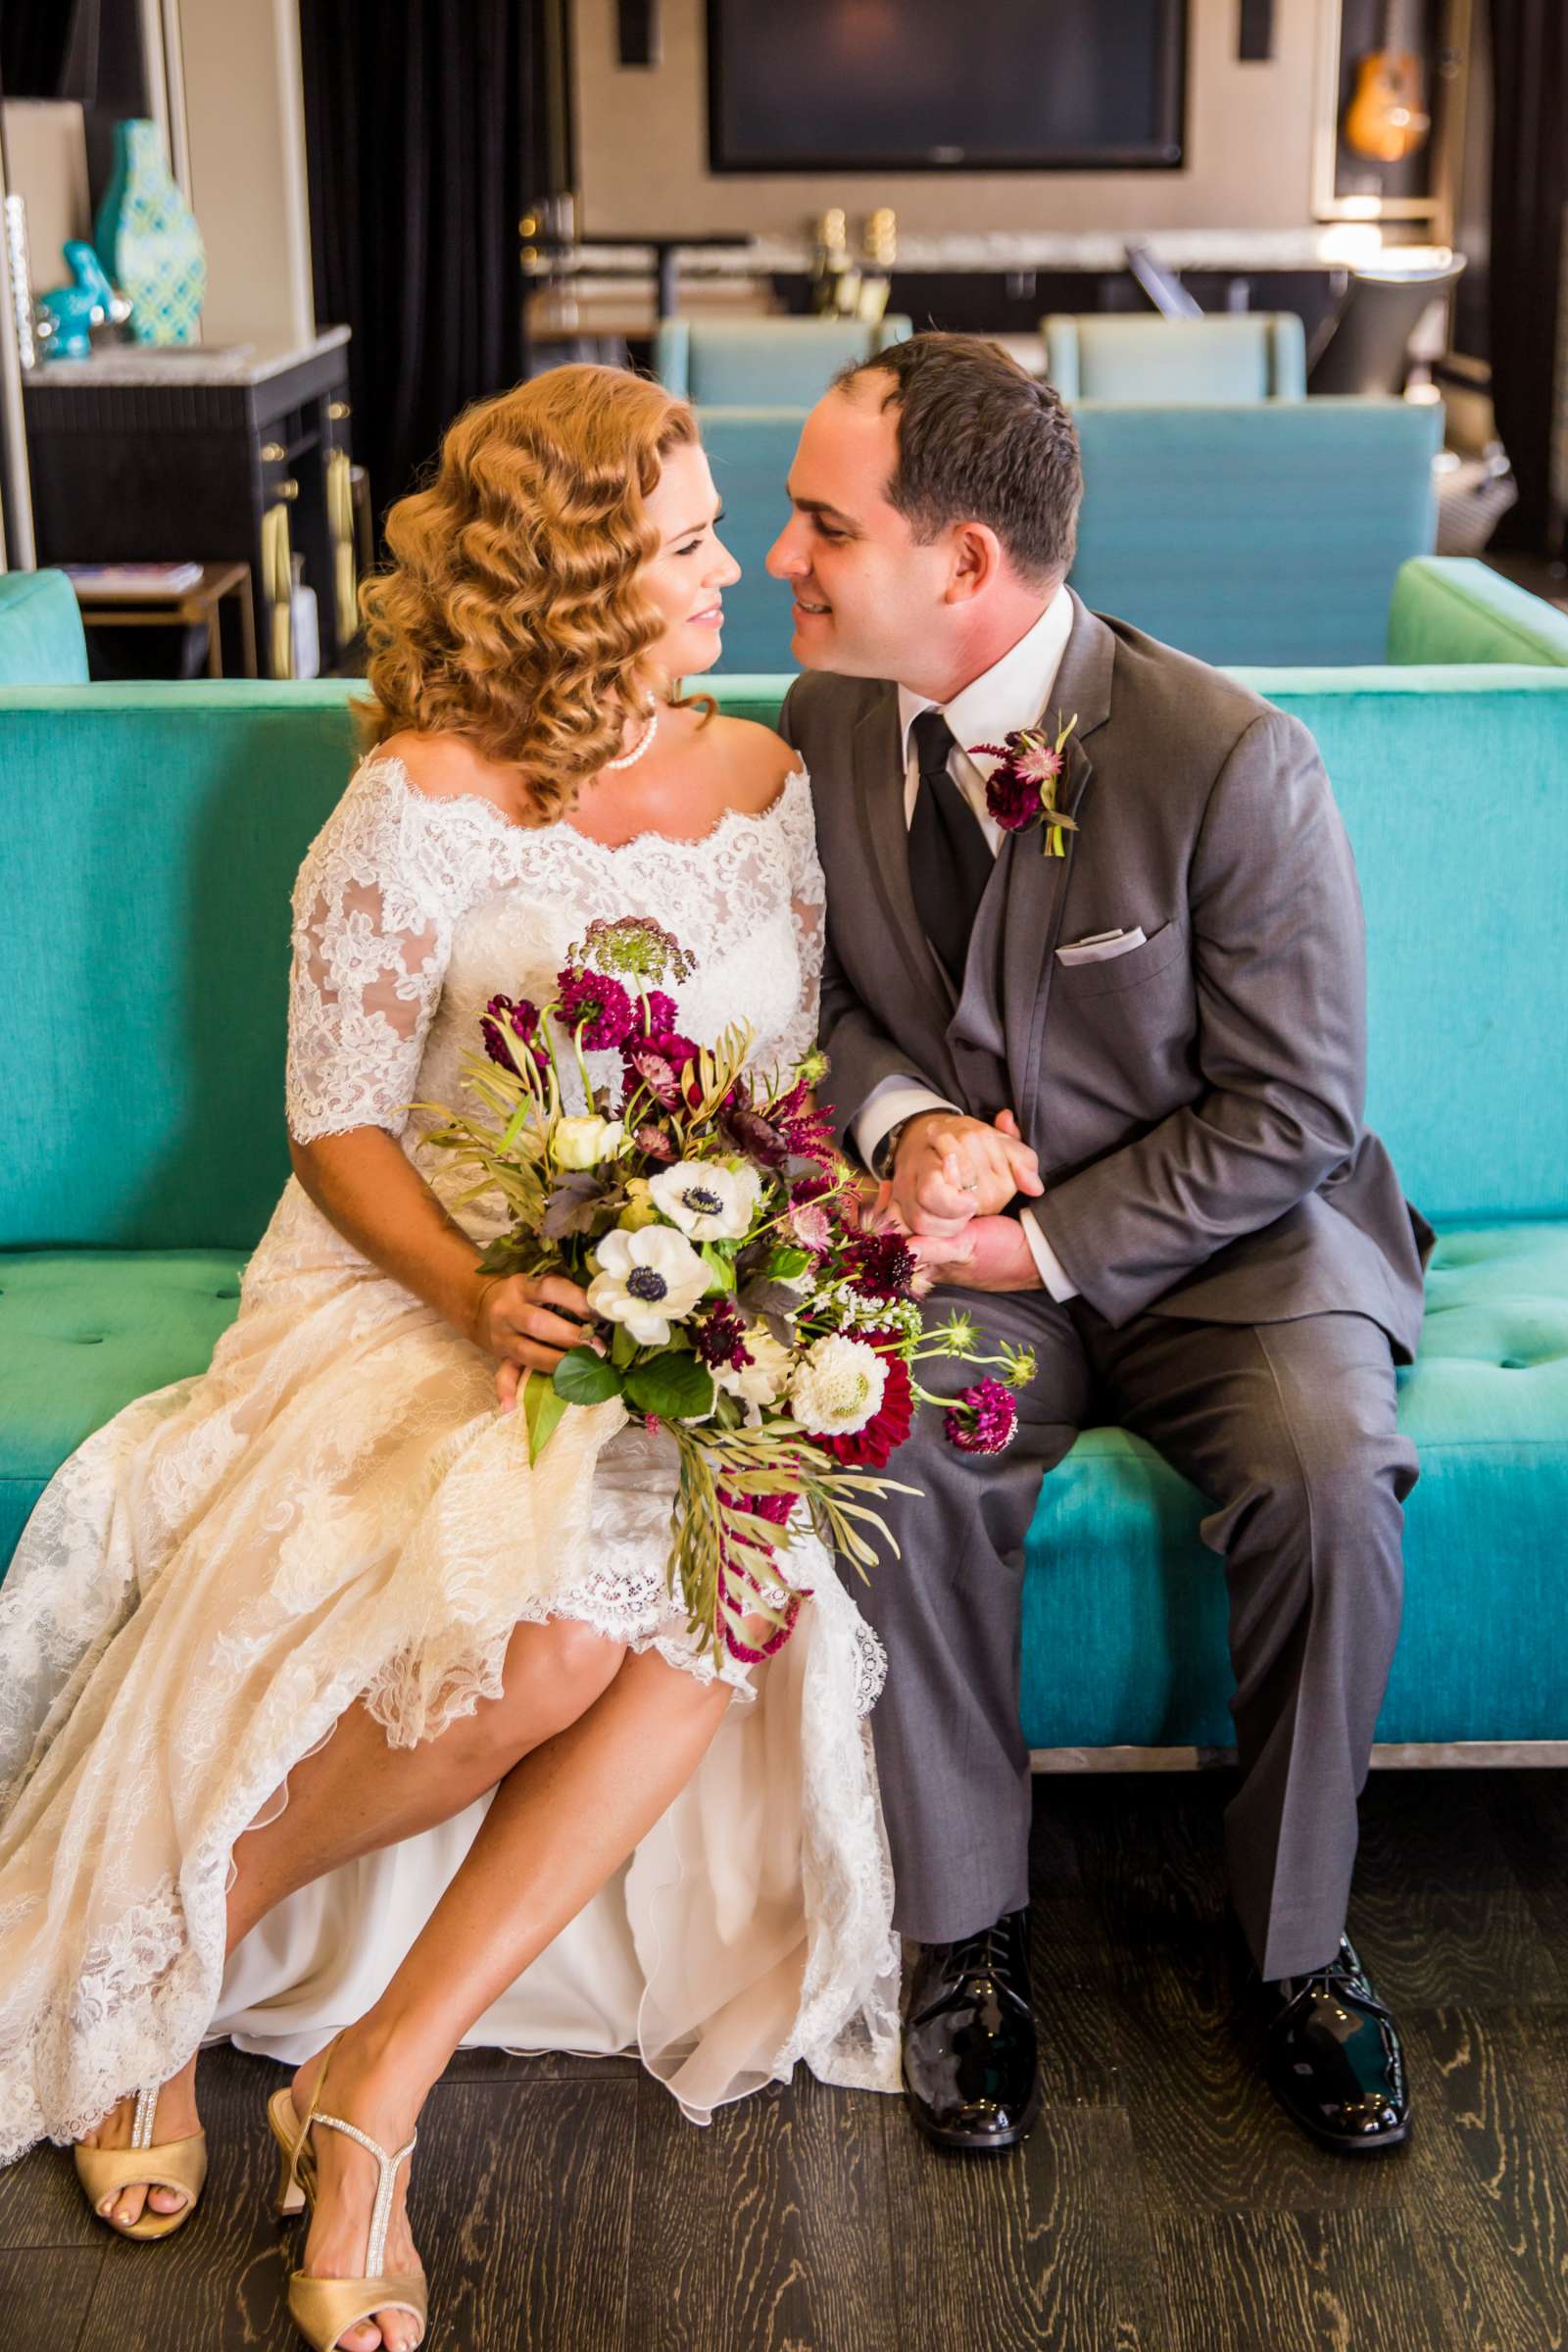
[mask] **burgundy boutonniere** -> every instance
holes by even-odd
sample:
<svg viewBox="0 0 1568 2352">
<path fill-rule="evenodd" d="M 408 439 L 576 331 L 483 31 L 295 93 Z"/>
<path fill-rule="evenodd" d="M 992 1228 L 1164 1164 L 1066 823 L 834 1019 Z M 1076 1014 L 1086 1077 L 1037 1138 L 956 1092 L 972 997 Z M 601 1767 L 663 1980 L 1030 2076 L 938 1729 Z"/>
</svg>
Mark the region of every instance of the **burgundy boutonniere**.
<svg viewBox="0 0 1568 2352">
<path fill-rule="evenodd" d="M 1002 745 L 983 744 L 970 747 L 971 756 L 986 755 L 1001 762 L 986 782 L 986 801 L 993 819 L 1005 831 L 1016 832 L 1038 823 L 1043 826 L 1042 852 L 1050 857 L 1064 857 L 1064 833 L 1077 829 L 1076 822 L 1057 808 L 1054 795 L 1065 764 L 1065 746 L 1077 722 L 1077 713 L 1063 720 L 1059 711 L 1055 741 L 1037 728 L 1023 728 L 1009 732 Z"/>
</svg>

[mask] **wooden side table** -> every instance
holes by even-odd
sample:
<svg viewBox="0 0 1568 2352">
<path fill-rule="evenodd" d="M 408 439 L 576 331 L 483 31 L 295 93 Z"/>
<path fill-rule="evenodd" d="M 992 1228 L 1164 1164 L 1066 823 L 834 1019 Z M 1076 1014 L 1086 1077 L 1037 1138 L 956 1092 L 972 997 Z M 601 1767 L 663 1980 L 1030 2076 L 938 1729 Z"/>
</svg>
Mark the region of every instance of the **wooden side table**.
<svg viewBox="0 0 1568 2352">
<path fill-rule="evenodd" d="M 238 603 L 244 676 L 254 678 L 258 675 L 253 596 L 249 566 L 242 563 L 203 564 L 201 579 L 191 587 L 176 591 L 157 590 L 138 596 L 97 594 L 89 583 L 74 581 L 84 623 L 97 627 L 136 627 L 206 624 L 208 631 L 207 674 L 214 679 L 222 677 L 220 606 L 224 598 L 232 595 Z"/>
</svg>

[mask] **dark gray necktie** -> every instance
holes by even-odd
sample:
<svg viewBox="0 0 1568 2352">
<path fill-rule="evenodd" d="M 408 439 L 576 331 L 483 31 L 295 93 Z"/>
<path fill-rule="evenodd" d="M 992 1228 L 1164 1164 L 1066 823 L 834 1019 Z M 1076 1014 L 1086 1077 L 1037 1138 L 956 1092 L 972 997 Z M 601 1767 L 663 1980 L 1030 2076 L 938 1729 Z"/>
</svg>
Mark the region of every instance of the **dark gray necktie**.
<svg viewBox="0 0 1568 2352">
<path fill-rule="evenodd" d="M 968 943 L 975 916 L 994 868 L 994 855 L 978 820 L 947 767 L 956 741 L 942 712 L 928 709 L 913 720 L 911 730 L 919 766 L 919 783 L 909 829 L 908 854 L 912 897 L 923 929 L 957 993 L 961 993 Z"/>
</svg>

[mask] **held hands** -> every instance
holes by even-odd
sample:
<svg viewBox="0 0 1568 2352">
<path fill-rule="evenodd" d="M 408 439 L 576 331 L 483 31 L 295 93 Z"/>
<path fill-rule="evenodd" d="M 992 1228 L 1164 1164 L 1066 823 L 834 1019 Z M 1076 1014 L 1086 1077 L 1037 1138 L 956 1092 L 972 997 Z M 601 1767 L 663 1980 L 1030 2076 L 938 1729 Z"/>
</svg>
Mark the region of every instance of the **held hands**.
<svg viewBox="0 0 1568 2352">
<path fill-rule="evenodd" d="M 891 1205 L 909 1234 L 947 1238 L 958 1234 L 973 1218 L 996 1218 L 1019 1193 L 1036 1198 L 1044 1192 L 1036 1153 L 1024 1143 L 1011 1110 L 1001 1111 L 993 1125 L 948 1110 L 933 1110 L 911 1119 L 900 1140 L 891 1183 Z"/>
<path fill-rule="evenodd" d="M 568 1349 L 591 1341 L 584 1327 L 594 1320 L 585 1291 L 563 1277 L 535 1278 L 515 1275 L 484 1277 L 468 1333 L 478 1347 L 501 1359 L 494 1382 L 502 1411 L 513 1410 L 523 1375 L 531 1370 L 549 1376 Z"/>
<path fill-rule="evenodd" d="M 1043 1280 L 1018 1218 L 1004 1215 L 977 1215 L 953 1236 L 917 1235 L 908 1237 L 907 1247 L 920 1262 L 913 1286 L 916 1296 L 923 1298 L 936 1284 L 948 1284 L 971 1291 L 1003 1293 L 1044 1289 Z"/>
</svg>

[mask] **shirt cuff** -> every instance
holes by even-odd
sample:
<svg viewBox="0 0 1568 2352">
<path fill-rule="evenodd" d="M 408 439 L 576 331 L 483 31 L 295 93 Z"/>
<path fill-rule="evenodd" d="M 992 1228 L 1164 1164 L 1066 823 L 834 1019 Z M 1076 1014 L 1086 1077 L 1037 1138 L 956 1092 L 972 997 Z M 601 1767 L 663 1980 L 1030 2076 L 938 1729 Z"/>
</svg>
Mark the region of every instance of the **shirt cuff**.
<svg viewBox="0 0 1568 2352">
<path fill-rule="evenodd" d="M 956 1110 L 956 1105 L 912 1079 L 896 1076 L 883 1080 L 874 1088 L 854 1124 L 854 1140 L 862 1164 L 871 1170 L 875 1151 L 896 1124 L 930 1110 Z"/>
<path fill-rule="evenodd" d="M 1080 1295 L 1044 1234 L 1032 1209 L 1025 1207 L 1020 1211 L 1020 1224 L 1047 1291 L 1055 1301 L 1062 1303 Z"/>
</svg>

